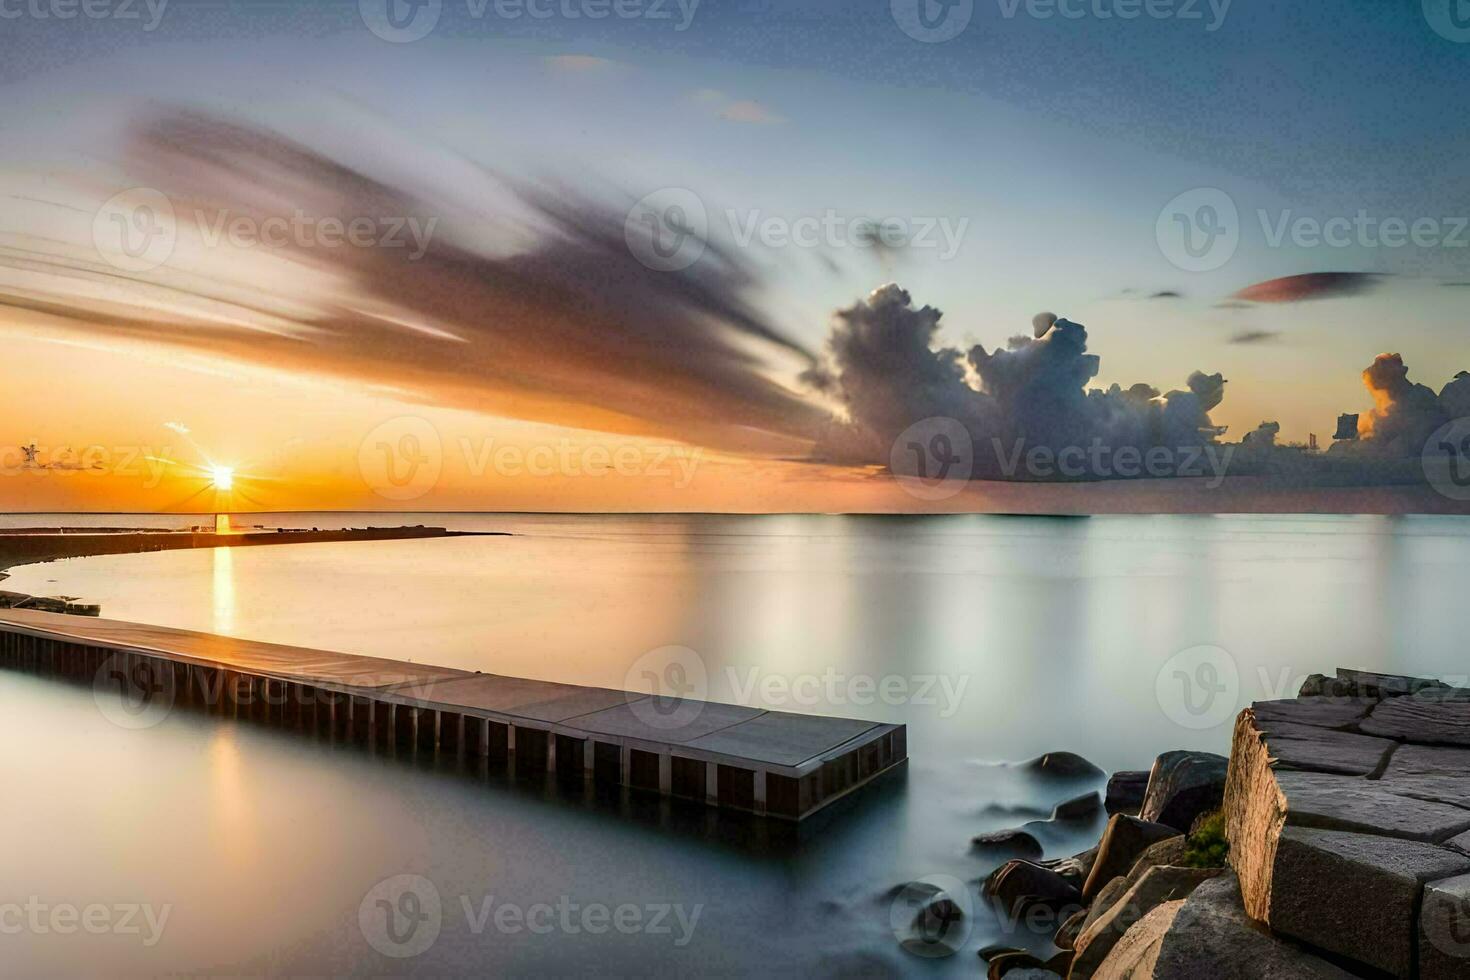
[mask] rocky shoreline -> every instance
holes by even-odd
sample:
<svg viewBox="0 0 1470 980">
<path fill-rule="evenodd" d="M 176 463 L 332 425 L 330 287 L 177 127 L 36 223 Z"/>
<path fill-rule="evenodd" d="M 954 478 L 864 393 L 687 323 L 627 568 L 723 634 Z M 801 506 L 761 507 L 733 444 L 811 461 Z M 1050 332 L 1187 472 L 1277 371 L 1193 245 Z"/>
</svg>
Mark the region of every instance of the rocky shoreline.
<svg viewBox="0 0 1470 980">
<path fill-rule="evenodd" d="M 1203 752 L 1166 752 L 1145 772 L 1118 772 L 1108 780 L 1105 800 L 1095 792 L 1060 805 L 1075 814 L 1102 805 L 1110 816 L 1098 846 L 1071 857 L 1044 862 L 1040 844 L 1024 829 L 987 834 L 975 844 L 1015 855 L 986 878 L 981 892 L 1004 922 L 1057 923 L 1051 955 L 1000 945 L 979 951 L 991 980 L 1267 980 L 1395 977 L 1440 980 L 1470 977 L 1470 692 L 1425 679 L 1340 670 L 1333 679 L 1314 674 L 1294 699 L 1256 703 L 1237 717 L 1230 758 Z M 947 896 L 937 896 L 919 912 L 918 933 L 937 936 L 959 912 Z M 1040 772 L 1097 772 L 1080 756 L 1056 752 L 1031 764 Z"/>
</svg>

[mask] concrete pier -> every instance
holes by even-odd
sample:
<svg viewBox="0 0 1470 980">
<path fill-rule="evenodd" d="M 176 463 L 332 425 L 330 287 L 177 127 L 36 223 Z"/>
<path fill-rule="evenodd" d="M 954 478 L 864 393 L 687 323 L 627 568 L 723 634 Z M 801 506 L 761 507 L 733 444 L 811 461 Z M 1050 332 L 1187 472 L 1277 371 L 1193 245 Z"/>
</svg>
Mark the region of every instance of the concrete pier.
<svg viewBox="0 0 1470 980">
<path fill-rule="evenodd" d="M 548 774 L 558 779 L 591 781 L 789 820 L 800 820 L 907 760 L 906 727 L 524 679 L 236 639 L 212 634 L 25 610 L 0 610 L 0 668 L 62 675 L 94 683 L 110 705 L 113 687 L 139 723 L 160 720 L 176 703 L 289 728 L 328 729 L 352 740 L 484 759 L 520 774 Z"/>
</svg>

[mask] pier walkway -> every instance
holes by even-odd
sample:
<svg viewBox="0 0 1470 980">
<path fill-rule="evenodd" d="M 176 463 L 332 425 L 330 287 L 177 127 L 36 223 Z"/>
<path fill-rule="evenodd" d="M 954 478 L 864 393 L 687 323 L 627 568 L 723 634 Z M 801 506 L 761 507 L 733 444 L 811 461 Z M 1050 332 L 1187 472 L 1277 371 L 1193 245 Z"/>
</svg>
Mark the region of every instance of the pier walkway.
<svg viewBox="0 0 1470 980">
<path fill-rule="evenodd" d="M 906 760 L 906 727 L 518 678 L 245 640 L 198 632 L 27 610 L 0 609 L 0 668 L 64 675 L 98 684 L 99 697 L 119 696 L 150 707 L 158 717 L 177 704 L 295 727 L 327 728 L 366 743 L 394 743 L 428 751 L 484 757 L 515 770 L 607 783 L 797 821 Z"/>
</svg>

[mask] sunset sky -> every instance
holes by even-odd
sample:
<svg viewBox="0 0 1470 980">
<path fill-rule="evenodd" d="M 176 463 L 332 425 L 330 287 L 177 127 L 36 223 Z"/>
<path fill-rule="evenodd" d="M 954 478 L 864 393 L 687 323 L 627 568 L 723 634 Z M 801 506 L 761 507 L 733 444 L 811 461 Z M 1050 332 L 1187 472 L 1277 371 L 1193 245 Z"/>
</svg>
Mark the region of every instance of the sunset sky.
<svg viewBox="0 0 1470 980">
<path fill-rule="evenodd" d="M 374 4 L 140 3 L 141 18 L 36 16 L 44 1 L 0 9 L 0 195 L 0 510 L 836 510 L 1021 509 L 1058 488 L 970 486 L 938 501 L 908 492 L 887 473 L 888 448 L 906 424 L 951 413 L 982 443 L 992 424 L 1035 440 L 1110 438 L 1205 413 L 1229 443 L 1274 420 L 1279 442 L 1330 441 L 1340 413 L 1374 409 L 1362 372 L 1389 351 L 1435 396 L 1470 366 L 1470 216 L 1469 45 L 1413 3 L 1197 4 L 1202 17 L 1098 17 L 1115 4 L 1073 5 L 1083 17 L 1033 17 L 1025 4 L 977 0 L 965 29 L 945 41 L 921 41 L 903 30 L 903 0 L 660 4 L 655 15 L 590 17 L 597 0 L 545 5 L 546 17 L 445 0 L 425 37 L 397 44 Z M 637 237 L 647 214 L 693 221 L 700 255 L 678 268 L 656 268 Z M 1416 457 L 1428 431 L 1460 415 L 1458 395 L 1424 407 L 1416 388 L 1401 405 L 1419 415 L 1391 456 Z M 1224 200 L 1226 241 L 1191 251 L 1174 237 L 1180 219 L 1212 220 Z M 1082 403 L 1082 390 L 1151 385 L 1155 402 Z M 1029 359 L 1048 364 L 1012 402 L 994 388 Z M 1042 310 L 1085 327 L 1086 355 L 1062 346 L 1069 328 L 1032 325 Z M 167 248 L 130 254 L 120 236 L 163 228 Z M 1265 506 L 1242 488 L 1184 509 Z M 235 467 L 239 479 L 226 499 L 208 487 L 210 465 Z M 955 369 L 980 395 L 953 410 Z M 1375 484 L 1377 470 L 1338 475 L 1333 486 Z M 1222 401 L 1189 379 L 1223 375 Z M 1067 488 L 1065 509 L 1088 508 L 1086 488 Z M 329 219 L 365 221 L 354 244 Z M 1117 507 L 1117 488 L 1096 486 L 1091 499 Z M 1330 506 L 1306 493 L 1292 507 Z"/>
</svg>

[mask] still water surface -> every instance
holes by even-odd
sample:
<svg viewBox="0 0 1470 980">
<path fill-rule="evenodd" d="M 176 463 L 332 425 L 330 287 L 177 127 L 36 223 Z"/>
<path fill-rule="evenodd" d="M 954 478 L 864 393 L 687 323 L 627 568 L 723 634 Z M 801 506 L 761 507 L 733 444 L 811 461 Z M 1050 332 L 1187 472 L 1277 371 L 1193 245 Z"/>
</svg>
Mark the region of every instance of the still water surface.
<svg viewBox="0 0 1470 980">
<path fill-rule="evenodd" d="M 932 874 L 976 884 L 1000 859 L 970 852 L 971 835 L 1046 818 L 1053 804 L 1097 783 L 1045 783 L 1008 764 L 1057 748 L 1081 752 L 1106 769 L 1143 768 L 1164 748 L 1226 749 L 1234 711 L 1251 701 L 1293 693 L 1304 674 L 1344 665 L 1453 677 L 1464 670 L 1462 601 L 1470 591 L 1470 520 L 1457 518 L 1249 517 L 820 517 L 401 515 L 271 515 L 250 520 L 304 526 L 421 522 L 515 536 L 104 556 L 15 569 L 7 588 L 102 602 L 104 616 L 572 683 L 639 687 L 629 672 L 647 651 L 676 644 L 697 652 L 711 699 L 908 724 L 911 764 L 791 834 L 677 805 L 572 794 L 176 711 L 155 728 L 125 732 L 105 721 L 88 689 L 0 673 L 0 734 L 7 787 L 0 832 L 28 846 L 0 850 L 1 900 L 170 906 L 161 937 L 32 929 L 0 936 L 4 971 L 190 972 L 599 974 L 696 973 L 976 975 L 975 950 L 997 940 L 1045 948 L 977 907 L 956 954 L 927 960 L 900 949 L 892 926 L 893 886 Z M 358 910 L 376 882 L 403 873 L 423 876 L 442 899 L 440 934 L 422 954 L 392 960 L 364 940 Z M 1101 825 L 1041 824 L 1051 857 L 1088 847 Z M 532 927 L 499 907 L 547 907 Z M 81 520 L 9 516 L 10 526 Z M 626 918 L 600 930 L 598 907 Z"/>
</svg>

